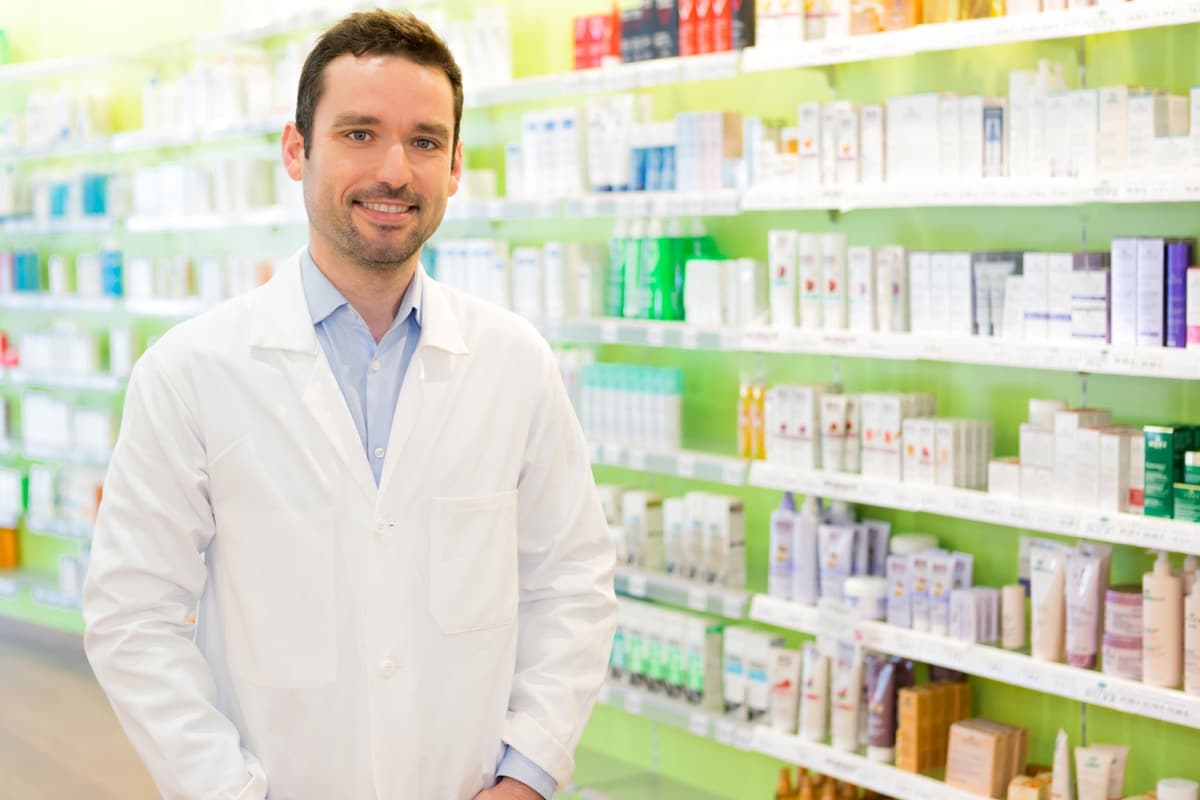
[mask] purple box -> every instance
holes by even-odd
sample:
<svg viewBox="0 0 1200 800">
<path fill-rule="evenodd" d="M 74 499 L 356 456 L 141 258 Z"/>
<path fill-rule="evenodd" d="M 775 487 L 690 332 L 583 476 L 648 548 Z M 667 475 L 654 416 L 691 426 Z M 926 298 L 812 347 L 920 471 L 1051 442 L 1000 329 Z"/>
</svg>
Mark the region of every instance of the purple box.
<svg viewBox="0 0 1200 800">
<path fill-rule="evenodd" d="M 1182 348 L 1187 347 L 1186 314 L 1186 293 L 1187 271 L 1193 264 L 1192 258 L 1195 248 L 1195 241 L 1190 239 L 1168 240 L 1166 256 L 1166 298 L 1165 333 L 1167 347 Z"/>
</svg>

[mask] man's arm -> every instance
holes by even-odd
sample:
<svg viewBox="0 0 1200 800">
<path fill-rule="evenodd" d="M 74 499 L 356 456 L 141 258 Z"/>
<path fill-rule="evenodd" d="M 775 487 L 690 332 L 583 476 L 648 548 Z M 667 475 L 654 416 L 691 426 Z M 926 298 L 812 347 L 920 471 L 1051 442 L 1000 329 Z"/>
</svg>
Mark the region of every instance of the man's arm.
<svg viewBox="0 0 1200 800">
<path fill-rule="evenodd" d="M 573 754 L 605 676 L 618 611 L 613 592 L 614 550 L 592 477 L 587 446 L 549 346 L 542 343 L 539 399 L 528 438 L 519 483 L 519 545 L 520 595 L 517 664 L 504 737 L 505 743 L 564 785 L 574 769 Z"/>
<path fill-rule="evenodd" d="M 185 380 L 173 378 L 162 362 L 164 344 L 149 349 L 137 363 L 129 383 L 119 439 L 106 477 L 83 599 L 86 652 L 95 672 L 129 738 L 166 798 L 237 800 L 263 800 L 268 782 L 259 762 L 241 748 L 238 730 L 216 709 L 213 674 L 193 640 L 193 616 L 207 580 L 202 554 L 214 535 L 205 450 L 194 410 L 183 397 L 194 397 Z"/>
</svg>

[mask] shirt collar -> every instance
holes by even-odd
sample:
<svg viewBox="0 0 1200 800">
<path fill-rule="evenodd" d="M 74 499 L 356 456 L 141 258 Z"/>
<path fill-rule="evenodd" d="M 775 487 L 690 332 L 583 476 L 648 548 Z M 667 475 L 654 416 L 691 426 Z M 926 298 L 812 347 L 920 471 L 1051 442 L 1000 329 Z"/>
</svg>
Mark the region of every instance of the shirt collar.
<svg viewBox="0 0 1200 800">
<path fill-rule="evenodd" d="M 313 324 L 318 325 L 344 305 L 348 305 L 348 301 L 316 265 L 311 255 L 309 248 L 305 247 L 300 255 L 300 269 L 305 298 Z M 406 320 L 411 314 L 419 327 L 422 320 L 422 270 L 419 264 L 405 293 L 393 324 Z"/>
</svg>

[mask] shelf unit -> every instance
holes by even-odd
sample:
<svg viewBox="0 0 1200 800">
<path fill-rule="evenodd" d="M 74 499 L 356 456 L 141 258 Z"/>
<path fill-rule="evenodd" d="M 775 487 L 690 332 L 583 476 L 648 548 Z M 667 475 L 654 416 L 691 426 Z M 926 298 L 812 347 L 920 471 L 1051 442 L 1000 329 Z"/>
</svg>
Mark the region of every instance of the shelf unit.
<svg viewBox="0 0 1200 800">
<path fill-rule="evenodd" d="M 15 311 L 76 313 L 122 314 L 137 317 L 176 319 L 194 316 L 216 305 L 218 301 L 205 300 L 199 297 L 163 298 L 147 298 L 89 297 L 65 294 L 52 294 L 45 292 L 14 292 L 0 295 L 0 309 Z"/>
<path fill-rule="evenodd" d="M 32 515 L 26 515 L 26 529 L 32 534 L 50 536 L 71 541 L 83 541 L 90 542 L 93 537 L 94 525 L 91 523 L 53 517 Z"/>
<path fill-rule="evenodd" d="M 589 443 L 591 461 L 596 465 L 619 467 L 692 479 L 706 480 L 733 485 L 741 485 L 745 483 L 748 461 L 741 459 L 694 451 L 641 448 L 623 443 L 594 441 Z"/>
<path fill-rule="evenodd" d="M 52 577 L 24 570 L 0 570 L 0 599 L 11 600 L 19 599 L 23 594 L 28 593 L 33 601 L 39 605 L 77 613 L 81 611 L 81 598 L 65 595 L 54 586 Z"/>
<path fill-rule="evenodd" d="M 696 326 L 685 323 L 601 318 L 556 320 L 540 319 L 532 321 L 549 341 L 557 343 L 623 344 L 733 352 L 819 355 L 941 362 L 1178 379 L 1200 379 L 1200 349 L 1166 348 L 1123 349 L 1060 343 L 1030 343 L 978 336 L 938 337 L 911 334 L 751 327 L 742 329 Z"/>
<path fill-rule="evenodd" d="M 24 444 L 19 451 L 26 460 L 51 462 L 61 464 L 69 464 L 82 466 L 107 467 L 112 455 L 112 451 L 89 451 L 66 447 L 55 447 L 38 444 Z"/>
<path fill-rule="evenodd" d="M 627 596 L 686 607 L 694 611 L 736 619 L 745 619 L 751 597 L 748 592 L 685 579 L 678 576 L 650 572 L 628 567 L 618 567 L 615 577 L 615 591 Z"/>
<path fill-rule="evenodd" d="M 4 219 L 0 226 L 0 232 L 8 236 L 21 236 L 109 234 L 117 228 L 112 217 L 101 217 L 66 220 L 55 219 L 47 220 L 19 217 Z"/>
<path fill-rule="evenodd" d="M 836 750 L 827 745 L 806 741 L 761 725 L 752 725 L 698 709 L 685 703 L 660 695 L 610 683 L 601 690 L 600 702 L 639 717 L 686 731 L 696 736 L 744 751 L 758 752 L 861 787 L 877 791 L 899 800 L 978 800 L 980 796 L 947 786 L 942 782 L 926 776 L 903 771 L 889 764 L 871 761 L 860 755 Z"/>
<path fill-rule="evenodd" d="M 23 369 L 13 368 L 5 370 L 0 369 L 0 384 L 8 383 L 17 386 L 44 388 L 53 388 L 91 392 L 99 394 L 114 394 L 124 390 L 126 379 L 120 376 L 106 373 L 77 373 L 33 371 Z"/>
<path fill-rule="evenodd" d="M 232 228 L 261 228 L 295 226 L 304 226 L 308 224 L 307 218 L 280 207 L 271 207 L 232 213 L 207 213 L 160 217 L 131 215 L 125 222 L 125 230 L 130 233 L 171 233 L 220 231 Z"/>
<path fill-rule="evenodd" d="M 936 665 L 1039 692 L 1193 728 L 1200 728 L 1200 696 L 1188 695 L 1179 690 L 1165 689 L 1059 663 L 1036 660 L 1029 655 L 990 646 L 964 642 L 930 633 L 900 628 L 881 622 L 856 619 L 844 610 L 805 606 L 762 595 L 755 595 L 751 604 L 750 619 L 778 627 L 813 635 L 828 634 L 841 638 L 851 638 L 865 648 Z"/>
<path fill-rule="evenodd" d="M 815 472 L 757 460 L 750 465 L 748 484 L 756 487 L 818 495 L 825 498 L 908 511 L 931 513 L 980 522 L 1066 536 L 1072 536 L 1147 549 L 1164 549 L 1172 552 L 1200 554 L 1200 524 L 1129 514 L 1106 514 L 1070 506 L 1034 503 L 1018 498 L 999 496 L 980 491 L 929 486 L 870 478 L 849 474 Z"/>
</svg>

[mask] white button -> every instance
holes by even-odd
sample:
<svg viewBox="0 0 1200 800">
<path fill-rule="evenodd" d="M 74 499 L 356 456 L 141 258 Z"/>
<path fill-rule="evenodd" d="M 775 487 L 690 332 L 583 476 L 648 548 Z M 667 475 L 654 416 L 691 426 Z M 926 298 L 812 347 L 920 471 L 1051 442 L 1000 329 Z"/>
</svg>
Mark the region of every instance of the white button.
<svg viewBox="0 0 1200 800">
<path fill-rule="evenodd" d="M 373 451 L 376 458 L 382 458 L 384 455 L 384 448 L 377 448 Z"/>
<path fill-rule="evenodd" d="M 381 367 L 381 362 L 377 359 L 370 362 L 370 370 L 373 372 L 378 372 Z"/>
<path fill-rule="evenodd" d="M 384 660 L 381 664 L 380 669 L 381 675 L 386 678 L 390 678 L 395 672 L 396 666 L 391 660 Z"/>
<path fill-rule="evenodd" d="M 377 520 L 374 526 L 374 532 L 377 534 L 383 534 L 387 526 L 383 520 Z"/>
</svg>

